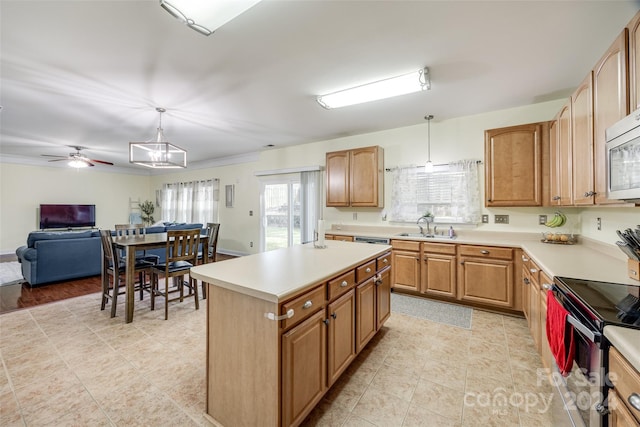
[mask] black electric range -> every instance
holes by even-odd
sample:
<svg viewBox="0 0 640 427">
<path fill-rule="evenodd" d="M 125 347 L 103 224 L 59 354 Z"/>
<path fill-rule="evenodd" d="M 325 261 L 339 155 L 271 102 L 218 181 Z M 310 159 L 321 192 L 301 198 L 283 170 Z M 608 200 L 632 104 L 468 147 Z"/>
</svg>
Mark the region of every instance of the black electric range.
<svg viewBox="0 0 640 427">
<path fill-rule="evenodd" d="M 640 329 L 640 307 L 625 311 L 620 308 L 633 304 L 635 298 L 640 298 L 640 286 L 555 276 L 554 280 L 557 290 L 569 298 L 580 311 L 598 331 L 602 331 L 605 325 L 612 325 Z"/>
</svg>

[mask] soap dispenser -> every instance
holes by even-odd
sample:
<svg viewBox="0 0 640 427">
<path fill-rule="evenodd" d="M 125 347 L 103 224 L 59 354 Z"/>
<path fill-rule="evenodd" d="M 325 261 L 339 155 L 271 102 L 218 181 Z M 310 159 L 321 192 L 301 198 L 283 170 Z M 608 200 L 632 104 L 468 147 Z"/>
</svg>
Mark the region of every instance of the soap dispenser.
<svg viewBox="0 0 640 427">
<path fill-rule="evenodd" d="M 448 237 L 452 239 L 455 237 L 455 232 L 452 226 L 451 225 L 448 231 Z"/>
</svg>

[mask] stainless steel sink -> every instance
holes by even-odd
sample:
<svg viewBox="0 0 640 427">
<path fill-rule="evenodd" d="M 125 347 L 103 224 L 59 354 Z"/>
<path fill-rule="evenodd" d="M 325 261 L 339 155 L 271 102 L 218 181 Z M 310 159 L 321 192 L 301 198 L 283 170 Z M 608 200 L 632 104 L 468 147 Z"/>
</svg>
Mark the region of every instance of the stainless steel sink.
<svg viewBox="0 0 640 427">
<path fill-rule="evenodd" d="M 419 233 L 410 233 L 404 232 L 406 233 L 402 233 L 396 234 L 396 236 L 401 237 L 406 237 L 423 238 L 434 239 L 453 240 L 447 236 L 439 235 L 426 235 Z"/>
</svg>

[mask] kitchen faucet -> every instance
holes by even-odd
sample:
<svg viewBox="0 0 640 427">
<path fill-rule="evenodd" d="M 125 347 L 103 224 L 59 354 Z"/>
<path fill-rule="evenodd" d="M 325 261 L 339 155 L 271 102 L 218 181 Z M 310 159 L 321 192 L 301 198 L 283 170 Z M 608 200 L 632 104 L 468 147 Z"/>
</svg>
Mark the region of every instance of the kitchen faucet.
<svg viewBox="0 0 640 427">
<path fill-rule="evenodd" d="M 423 216 L 419 218 L 418 219 L 416 223 L 418 226 L 420 230 L 420 234 L 421 234 L 426 237 L 433 237 L 430 227 L 430 222 L 431 222 L 428 217 L 424 216 Z M 427 226 L 427 233 L 425 234 L 422 224 L 424 222 L 426 222 Z"/>
</svg>

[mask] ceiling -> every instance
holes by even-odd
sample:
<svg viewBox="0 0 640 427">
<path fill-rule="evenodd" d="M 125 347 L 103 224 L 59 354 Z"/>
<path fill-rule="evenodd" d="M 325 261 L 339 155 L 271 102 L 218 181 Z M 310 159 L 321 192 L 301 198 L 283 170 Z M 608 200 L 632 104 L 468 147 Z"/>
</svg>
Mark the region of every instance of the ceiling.
<svg viewBox="0 0 640 427">
<path fill-rule="evenodd" d="M 67 146 L 84 145 L 87 157 L 113 162 L 115 166 L 98 165 L 96 169 L 121 168 L 148 174 L 148 169 L 128 164 L 128 142 L 154 140 L 158 123 L 157 107 L 167 108 L 162 121 L 166 140 L 187 150 L 190 168 L 223 163 L 267 149 L 268 144 L 281 147 L 424 123 L 424 114 L 434 114 L 435 121 L 558 99 L 569 95 L 640 7 L 638 1 L 412 1 L 264 0 L 206 38 L 184 25 L 161 8 L 158 1 L 55 1 L 0 0 L 1 51 L 0 122 L 0 153 L 3 161 L 47 166 L 65 163 L 49 163 L 41 154 L 64 155 L 74 151 Z M 430 69 L 432 90 L 335 110 L 325 110 L 314 101 L 317 95 L 416 70 L 426 66 Z"/>
</svg>

